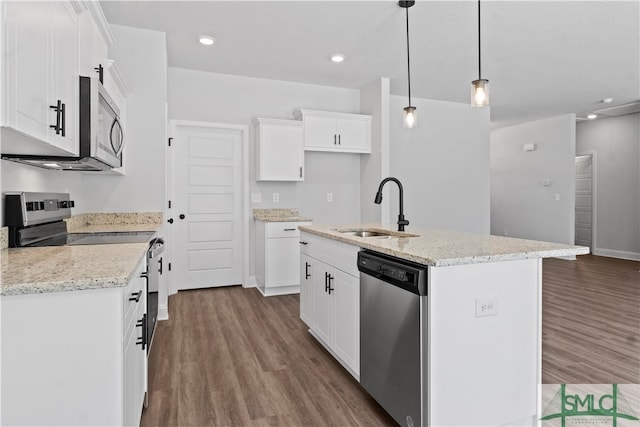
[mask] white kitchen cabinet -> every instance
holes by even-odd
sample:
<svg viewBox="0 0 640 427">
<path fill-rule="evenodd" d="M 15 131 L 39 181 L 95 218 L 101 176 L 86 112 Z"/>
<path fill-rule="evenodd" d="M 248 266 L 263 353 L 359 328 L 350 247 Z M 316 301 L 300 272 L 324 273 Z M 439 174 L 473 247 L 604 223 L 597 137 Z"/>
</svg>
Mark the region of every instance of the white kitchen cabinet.
<svg viewBox="0 0 640 427">
<path fill-rule="evenodd" d="M 300 289 L 300 273 L 299 264 L 300 256 L 298 226 L 312 224 L 308 222 L 272 222 L 256 221 L 256 278 L 258 289 L 266 296 L 298 293 Z"/>
<path fill-rule="evenodd" d="M 304 149 L 308 151 L 325 151 L 336 152 L 371 153 L 371 116 L 367 115 L 329 112 L 301 109 L 297 114 L 304 122 Z"/>
<path fill-rule="evenodd" d="M 304 181 L 303 125 L 301 121 L 259 118 L 255 122 L 257 162 L 257 181 Z"/>
<path fill-rule="evenodd" d="M 310 326 L 311 332 L 355 378 L 359 380 L 360 350 L 360 300 L 359 273 L 357 269 L 357 259 L 358 247 L 335 241 L 321 238 L 302 232 L 300 236 L 301 260 L 301 268 L 306 268 L 310 275 L 301 287 L 301 319 Z M 301 275 L 301 280 L 305 275 Z"/>
<path fill-rule="evenodd" d="M 147 263 L 143 255 L 127 287 L 9 296 L 1 296 L 1 334 L 2 338 L 1 357 L 2 385 L 0 425 L 57 425 L 76 426 L 99 425 L 139 425 L 147 382 L 147 365 L 146 350 L 142 345 L 147 283 L 140 277 Z"/>
<path fill-rule="evenodd" d="M 69 155 L 76 155 L 78 151 L 78 106 L 79 78 L 78 72 L 79 58 L 78 12 L 70 1 L 50 1 L 37 2 L 2 2 L 3 33 L 4 41 L 2 45 L 3 69 L 3 111 L 2 121 L 3 153 Z"/>
<path fill-rule="evenodd" d="M 79 23 L 80 45 L 79 61 L 80 65 L 79 69 L 80 75 L 91 77 L 98 76 L 98 68 L 102 65 L 104 68 L 104 62 L 107 58 L 108 44 L 94 17 L 96 15 L 86 11 L 79 15 Z M 90 4 L 86 6 L 94 6 Z"/>
</svg>

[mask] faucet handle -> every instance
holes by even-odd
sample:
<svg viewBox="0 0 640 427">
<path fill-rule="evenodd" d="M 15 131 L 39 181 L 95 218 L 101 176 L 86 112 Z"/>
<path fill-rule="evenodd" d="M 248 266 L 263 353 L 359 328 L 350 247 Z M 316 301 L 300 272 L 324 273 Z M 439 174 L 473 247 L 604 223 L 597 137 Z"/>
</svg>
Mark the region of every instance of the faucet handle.
<svg viewBox="0 0 640 427">
<path fill-rule="evenodd" d="M 407 221 L 404 217 L 404 215 L 399 215 L 397 225 L 398 223 L 398 231 L 404 231 L 404 227 L 410 223 L 408 219 Z"/>
</svg>

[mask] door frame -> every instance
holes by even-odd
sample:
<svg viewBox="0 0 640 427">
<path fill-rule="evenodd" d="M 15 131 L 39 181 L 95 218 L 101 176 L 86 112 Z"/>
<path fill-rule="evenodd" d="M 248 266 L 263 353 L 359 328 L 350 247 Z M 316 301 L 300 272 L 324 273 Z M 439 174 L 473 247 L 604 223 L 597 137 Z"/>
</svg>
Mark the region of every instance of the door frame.
<svg viewBox="0 0 640 427">
<path fill-rule="evenodd" d="M 592 166 L 592 172 L 591 177 L 592 183 L 592 216 L 591 239 L 591 245 L 590 250 L 591 254 L 597 255 L 596 251 L 597 221 L 596 223 L 597 215 L 597 163 L 596 159 L 597 153 L 594 151 L 583 151 L 585 152 L 576 153 L 574 158 L 585 156 L 591 156 Z M 574 213 L 575 211 L 575 197 L 574 199 Z M 574 229 L 575 227 L 575 220 L 574 222 Z M 574 181 L 576 179 L 574 175 Z"/>
<path fill-rule="evenodd" d="M 243 125 L 181 120 L 170 119 L 169 122 L 169 138 L 172 138 L 176 133 L 176 127 L 181 126 L 206 127 L 214 129 L 231 130 L 240 131 L 242 135 L 241 160 L 242 191 L 241 198 L 242 206 L 241 210 L 242 220 L 242 269 L 242 287 L 249 287 L 249 233 L 250 218 L 249 177 L 249 126 Z M 165 219 L 172 218 L 172 213 L 168 201 L 175 200 L 174 196 L 175 192 L 174 186 L 175 182 L 173 179 L 175 167 L 175 159 L 172 148 L 167 143 L 167 178 L 165 206 Z M 178 292 L 177 279 L 172 273 L 170 277 L 169 296 Z M 175 228 L 168 225 L 171 242 L 175 241 L 172 234 Z"/>
</svg>

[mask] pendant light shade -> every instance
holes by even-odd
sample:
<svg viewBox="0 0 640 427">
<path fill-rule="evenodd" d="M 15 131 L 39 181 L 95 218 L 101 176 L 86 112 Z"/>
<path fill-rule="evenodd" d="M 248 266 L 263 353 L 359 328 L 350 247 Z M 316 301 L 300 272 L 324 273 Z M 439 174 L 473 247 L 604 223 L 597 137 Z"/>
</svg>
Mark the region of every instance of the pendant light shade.
<svg viewBox="0 0 640 427">
<path fill-rule="evenodd" d="M 472 106 L 478 107 L 489 106 L 489 81 L 485 79 L 474 80 L 471 84 L 471 102 Z"/>
<path fill-rule="evenodd" d="M 478 0 L 478 79 L 471 82 L 471 105 L 475 107 L 480 107 L 489 106 L 489 80 L 485 79 L 482 79 L 481 74 L 481 9 L 480 0 Z"/>
<path fill-rule="evenodd" d="M 415 4 L 415 1 L 399 1 L 398 5 L 406 10 L 406 26 L 407 48 L 407 63 L 408 85 L 408 106 L 404 108 L 403 121 L 405 128 L 413 128 L 417 126 L 417 122 L 416 107 L 411 105 L 411 90 L 410 67 L 409 35 L 409 24 L 408 9 Z"/>
</svg>

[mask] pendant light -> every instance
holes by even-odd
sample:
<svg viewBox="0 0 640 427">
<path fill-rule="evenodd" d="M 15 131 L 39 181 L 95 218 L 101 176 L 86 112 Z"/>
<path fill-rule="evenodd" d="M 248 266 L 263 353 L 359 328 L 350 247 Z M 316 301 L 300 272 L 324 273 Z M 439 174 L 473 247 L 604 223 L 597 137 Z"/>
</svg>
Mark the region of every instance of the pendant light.
<svg viewBox="0 0 640 427">
<path fill-rule="evenodd" d="M 478 0 L 478 79 L 471 82 L 471 105 L 477 107 L 489 106 L 489 80 L 485 79 L 482 79 L 481 74 L 481 9 L 480 0 Z"/>
<path fill-rule="evenodd" d="M 408 97 L 409 105 L 403 109 L 404 111 L 404 128 L 413 128 L 417 126 L 416 107 L 411 105 L 411 91 L 410 68 L 409 39 L 409 24 L 408 9 L 415 4 L 415 1 L 399 1 L 398 5 L 406 10 L 406 24 L 407 46 L 407 63 L 408 85 Z"/>
</svg>

